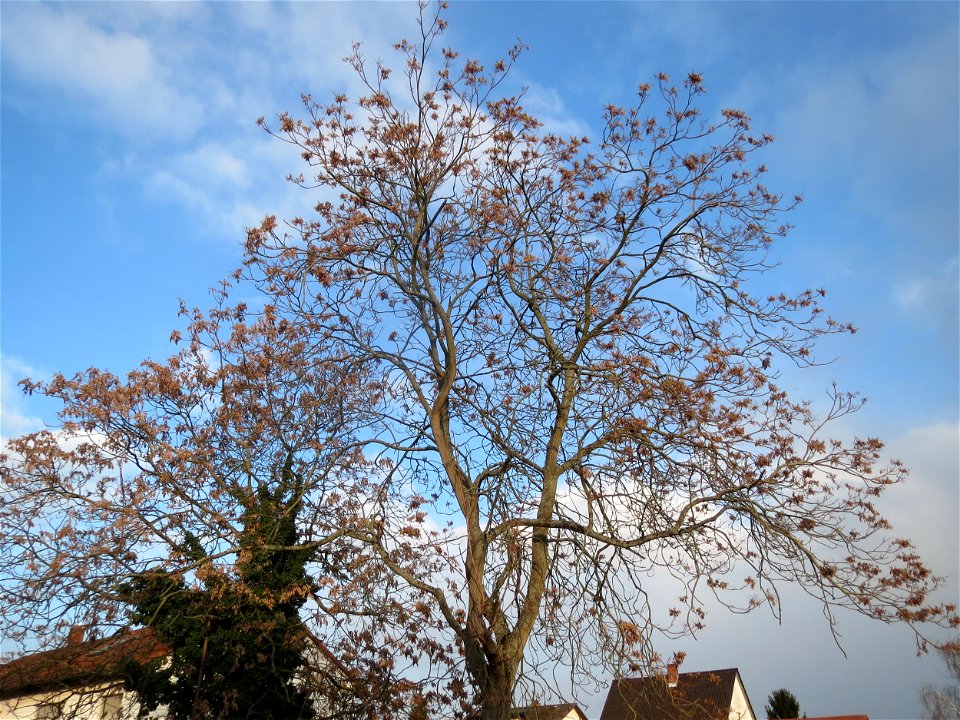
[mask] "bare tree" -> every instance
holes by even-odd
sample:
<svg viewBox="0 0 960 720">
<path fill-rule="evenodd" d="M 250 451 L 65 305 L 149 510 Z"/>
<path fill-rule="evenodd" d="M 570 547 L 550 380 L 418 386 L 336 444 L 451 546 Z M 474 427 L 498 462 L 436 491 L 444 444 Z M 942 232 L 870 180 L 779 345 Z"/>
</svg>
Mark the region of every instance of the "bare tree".
<svg viewBox="0 0 960 720">
<path fill-rule="evenodd" d="M 399 81 L 384 64 L 369 65 L 358 52 L 350 60 L 369 91 L 353 105 L 342 95 L 326 106 L 305 97 L 306 117 L 280 116 L 275 134 L 300 148 L 309 169 L 296 182 L 339 192 L 339 201 L 318 203 L 316 219 L 294 219 L 283 228 L 272 216 L 249 234 L 247 271 L 286 316 L 328 331 L 381 381 L 383 395 L 366 430 L 368 448 L 391 465 L 383 493 L 455 518 L 457 572 L 441 581 L 405 561 L 401 549 L 417 544 L 397 534 L 385 511 L 360 536 L 393 574 L 427 597 L 460 647 L 484 718 L 505 718 L 519 677 L 537 676 L 532 658 L 564 659 L 586 676 L 599 667 L 642 666 L 657 619 L 645 602 L 645 580 L 656 567 L 672 573 L 687 586 L 671 613 L 674 630 L 700 627 L 699 595 L 705 588 L 727 599 L 734 564 L 751 569 L 741 600 L 746 608 L 774 602 L 777 580 L 798 581 L 831 608 L 847 606 L 883 621 L 954 621 L 951 608 L 927 606 L 925 596 L 936 583 L 906 540 L 889 538 L 873 498 L 907 474 L 900 464 L 880 465 L 881 442 L 862 438 L 847 444 L 824 434 L 828 423 L 859 408 L 857 397 L 836 391 L 823 418 L 775 385 L 775 363 L 809 364 L 812 343 L 820 334 L 854 331 L 821 315 L 820 291 L 753 297 L 749 278 L 767 267 L 767 248 L 787 231 L 782 214 L 792 206 L 761 184 L 764 168 L 751 160 L 773 138 L 752 134 L 746 114 L 729 109 L 710 121 L 696 109 L 703 79 L 691 73 L 677 89 L 661 74 L 654 87 L 641 84 L 635 107 L 607 106 L 600 142 L 555 136 L 499 88 L 520 48 L 489 69 L 437 46 L 445 21 L 422 7 L 421 39 L 397 45 L 405 64 Z"/>
<path fill-rule="evenodd" d="M 925 685 L 921 694 L 923 705 L 928 717 L 932 720 L 955 720 L 960 717 L 960 639 L 956 639 L 943 644 L 938 651 L 946 665 L 951 684 L 944 686 Z"/>
<path fill-rule="evenodd" d="M 834 608 L 846 607 L 887 622 L 956 624 L 954 608 L 927 602 L 937 582 L 906 540 L 894 537 L 873 503 L 884 488 L 907 477 L 900 463 L 882 464 L 878 439 L 842 441 L 827 435 L 829 423 L 859 409 L 857 396 L 836 391 L 822 416 L 775 385 L 777 366 L 810 364 L 818 336 L 854 330 L 822 315 L 819 291 L 754 296 L 750 281 L 766 268 L 769 246 L 788 231 L 783 215 L 795 204 L 766 189 L 755 157 L 773 138 L 752 132 L 747 114 L 730 109 L 709 120 L 696 108 L 705 86 L 696 73 L 675 87 L 664 74 L 639 88 L 633 107 L 606 106 L 600 140 L 554 136 L 501 87 L 521 48 L 488 69 L 439 45 L 444 23 L 439 10 L 422 5 L 420 39 L 398 43 L 402 72 L 366 62 L 358 49 L 350 60 L 368 91 L 354 103 L 339 95 L 328 105 L 304 97 L 305 116 L 281 115 L 270 132 L 299 148 L 309 169 L 292 179 L 321 193 L 314 218 L 268 219 L 248 233 L 246 263 L 236 277 L 261 289 L 268 308 L 252 326 L 242 308 L 230 351 L 255 338 L 257 369 L 241 392 L 221 394 L 217 357 L 208 360 L 194 338 L 192 352 L 123 383 L 99 373 L 27 387 L 64 399 L 69 431 L 101 435 L 64 455 L 49 433 L 20 440 L 4 469 L 5 494 L 38 504 L 6 511 L 3 530 L 11 530 L 52 498 L 65 509 L 85 503 L 110 519 L 89 539 L 103 547 L 104 559 L 90 550 L 87 526 L 66 520 L 6 536 L 22 569 L 8 592 L 53 610 L 90 607 L 90 590 L 107 599 L 115 577 L 143 573 L 142 560 L 116 551 L 147 541 L 177 548 L 186 514 L 213 558 L 240 554 L 233 495 L 250 478 L 276 477 L 276 465 L 291 455 L 304 464 L 302 541 L 317 549 L 305 613 L 325 632 L 347 667 L 358 666 L 395 704 L 385 711 L 421 715 L 437 708 L 504 720 L 518 692 L 553 686 L 558 661 L 570 666 L 575 685 L 606 671 L 640 671 L 657 661 L 651 645 L 657 631 L 680 634 L 702 628 L 704 593 L 740 610 L 777 604 L 777 582 L 797 582 L 823 602 L 832 626 Z M 649 606 L 651 573 L 671 573 L 681 587 L 671 608 Z M 196 431 L 194 404 L 216 393 L 199 415 L 232 409 L 212 437 Z M 103 485 L 105 466 L 127 468 Z M 66 586 L 56 598 L 32 591 Z"/>
</svg>

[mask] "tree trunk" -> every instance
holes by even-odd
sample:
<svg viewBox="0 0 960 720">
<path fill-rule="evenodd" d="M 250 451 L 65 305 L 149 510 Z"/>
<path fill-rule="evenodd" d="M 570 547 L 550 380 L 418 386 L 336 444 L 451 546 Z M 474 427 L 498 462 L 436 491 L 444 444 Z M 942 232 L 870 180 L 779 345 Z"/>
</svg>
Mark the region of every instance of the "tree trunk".
<svg viewBox="0 0 960 720">
<path fill-rule="evenodd" d="M 479 720 L 509 720 L 511 709 L 513 705 L 513 689 L 516 672 L 516 663 L 505 662 L 498 659 L 490 662 L 487 668 L 486 682 L 484 684 L 482 693 Z"/>
</svg>

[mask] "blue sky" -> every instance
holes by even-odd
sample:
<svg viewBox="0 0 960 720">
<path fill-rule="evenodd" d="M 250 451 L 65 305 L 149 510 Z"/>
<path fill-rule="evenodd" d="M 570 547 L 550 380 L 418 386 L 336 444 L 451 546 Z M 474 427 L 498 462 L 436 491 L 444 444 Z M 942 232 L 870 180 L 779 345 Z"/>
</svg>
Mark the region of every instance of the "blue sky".
<svg viewBox="0 0 960 720">
<path fill-rule="evenodd" d="M 603 104 L 629 101 L 637 85 L 661 70 L 680 78 L 693 69 L 706 77 L 708 109 L 742 108 L 778 140 L 766 154 L 771 188 L 806 199 L 790 220 L 797 227 L 774 253 L 782 265 L 762 280 L 772 288 L 826 287 L 831 315 L 857 324 L 861 332 L 820 346 L 829 365 L 783 378 L 788 388 L 813 400 L 821 399 L 832 381 L 870 396 L 868 407 L 840 428 L 848 436 L 878 434 L 915 472 L 911 484 L 892 490 L 884 503 L 899 533 L 914 537 L 938 573 L 950 576 L 942 597 L 958 597 L 958 226 L 958 136 L 958 5 L 954 3 L 619 3 L 473 2 L 450 7 L 448 43 L 490 63 L 519 38 L 530 46 L 511 78 L 513 89 L 527 88 L 527 107 L 558 131 L 594 136 Z M 405 3 L 80 3 L 52 4 L 3 2 L 2 11 L 2 256 L 2 408 L 0 436 L 12 437 L 52 421 L 55 407 L 16 393 L 16 379 L 96 366 L 123 372 L 144 358 L 168 355 L 179 299 L 206 306 L 207 290 L 239 262 L 244 228 L 269 213 L 287 217 L 307 212 L 313 198 L 282 179 L 299 168 L 296 154 L 255 127 L 256 118 L 298 108 L 300 92 L 356 94 L 357 83 L 341 60 L 359 39 L 370 56 L 391 60 L 390 44 L 413 31 L 414 7 Z M 792 689 L 808 714 L 868 713 L 873 719 L 917 717 L 920 684 L 943 680 L 938 660 L 915 658 L 910 633 L 841 616 L 845 659 L 813 602 L 788 592 L 782 626 L 767 616 L 732 617 L 714 612 L 700 638 L 679 644 L 689 656 L 684 669 L 739 666 L 757 712 L 777 686 Z M 590 717 L 599 716 L 603 692 L 586 704 Z"/>
</svg>

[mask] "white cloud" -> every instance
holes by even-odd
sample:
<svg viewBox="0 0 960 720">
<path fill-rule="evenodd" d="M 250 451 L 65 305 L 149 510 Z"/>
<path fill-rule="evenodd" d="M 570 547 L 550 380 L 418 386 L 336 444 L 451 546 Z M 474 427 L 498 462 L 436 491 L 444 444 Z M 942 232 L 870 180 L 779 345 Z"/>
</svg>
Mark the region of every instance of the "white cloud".
<svg viewBox="0 0 960 720">
<path fill-rule="evenodd" d="M 198 219 L 206 234 L 235 240 L 242 235 L 243 228 L 258 224 L 266 214 L 276 214 L 282 218 L 305 214 L 317 200 L 316 193 L 307 192 L 283 179 L 290 173 L 299 170 L 302 162 L 289 146 L 253 127 L 249 132 L 225 138 L 158 159 L 150 172 L 142 174 L 143 159 L 132 156 L 112 166 L 111 173 L 142 182 L 148 197 L 163 204 L 175 204 L 185 208 Z"/>
<path fill-rule="evenodd" d="M 896 532 L 913 540 L 924 558 L 936 574 L 949 576 L 947 595 L 956 600 L 960 586 L 960 489 L 957 480 L 960 475 L 960 424 L 954 421 L 929 425 L 910 429 L 889 443 L 890 454 L 899 457 L 911 470 L 911 476 L 907 483 L 890 490 L 883 503 Z"/>
<path fill-rule="evenodd" d="M 287 110 L 300 113 L 299 93 L 313 93 L 321 102 L 334 90 L 359 95 L 364 89 L 344 59 L 355 40 L 362 39 L 369 58 L 402 62 L 390 46 L 413 28 L 414 15 L 409 5 L 377 5 L 375 13 L 349 4 L 327 3 L 197 5 L 189 3 L 119 4 L 114 11 L 100 4 L 53 6 L 23 3 L 4 8 L 3 58 L 18 79 L 15 102 L 28 114 L 55 103 L 62 111 L 82 114 L 123 139 L 122 151 L 100 168 L 105 175 L 142 189 L 151 200 L 182 207 L 209 235 L 236 240 L 243 227 L 259 223 L 267 212 L 283 217 L 305 214 L 318 198 L 283 181 L 287 175 L 304 169 L 298 155 L 288 146 L 255 128 L 255 119 Z M 226 46 L 214 40 L 220 33 L 232 39 Z"/>
<path fill-rule="evenodd" d="M 201 121 L 201 107 L 195 99 L 178 91 L 171 82 L 169 69 L 163 66 L 148 39 L 123 31 L 109 31 L 95 25 L 72 9 L 25 3 L 5 8 L 3 34 L 3 56 L 28 83 L 53 87 L 65 96 L 87 105 L 87 111 L 104 121 L 115 130 L 128 135 L 182 136 L 193 131 Z"/>
<path fill-rule="evenodd" d="M 785 102 L 780 124 L 780 135 L 787 140 L 776 148 L 787 156 L 790 166 L 812 178 L 828 177 L 849 187 L 859 205 L 909 234 L 919 244 L 956 245 L 956 206 L 957 102 L 955 29 L 927 35 L 880 55 L 860 55 L 845 64 L 826 66 L 819 63 L 800 68 L 793 78 L 784 80 Z"/>
<path fill-rule="evenodd" d="M 198 204 L 200 197 L 250 187 L 251 179 L 248 164 L 239 154 L 233 152 L 218 141 L 204 144 L 172 157 L 163 166 L 146 175 L 147 186 L 168 199 L 178 199 L 188 206 Z"/>
<path fill-rule="evenodd" d="M 42 429 L 44 425 L 42 419 L 31 414 L 18 383 L 22 379 L 29 377 L 35 379 L 44 376 L 42 372 L 17 358 L 6 355 L 0 355 L 0 449 L 4 446 L 9 439 Z"/>
<path fill-rule="evenodd" d="M 726 57 L 732 52 L 739 53 L 743 51 L 738 43 L 742 29 L 742 20 L 736 13 L 735 6 L 706 2 L 688 2 L 684 3 L 645 3 L 636 5 L 638 12 L 630 28 L 637 44 L 663 50 L 669 47 L 669 51 L 656 61 L 673 66 L 653 65 L 648 68 L 650 74 L 663 71 L 684 73 L 702 68 Z M 611 46 L 610 51 L 615 52 L 616 48 Z"/>
<path fill-rule="evenodd" d="M 908 717 L 905 710 L 883 710 L 895 696 L 900 707 L 911 707 L 921 684 L 939 671 L 939 660 L 934 656 L 915 657 L 915 641 L 908 627 L 891 627 L 849 611 L 836 612 L 842 652 L 833 643 L 820 603 L 789 582 L 779 585 L 783 615 L 778 621 L 762 609 L 745 617 L 731 614 L 710 603 L 706 629 L 695 642 L 687 637 L 675 642 L 663 641 L 657 647 L 664 655 L 679 649 L 688 652 L 688 670 L 700 670 L 738 664 L 755 708 L 762 704 L 771 690 L 786 686 L 797 695 L 804 710 L 812 716 L 857 711 L 876 717 Z M 901 458 L 912 470 L 907 483 L 892 488 L 879 499 L 879 506 L 892 523 L 895 536 L 913 539 L 922 558 L 935 574 L 948 576 L 937 597 L 944 602 L 958 602 L 960 497 L 958 450 L 960 443 L 960 425 L 953 421 L 911 428 L 888 444 L 889 455 Z M 936 628 L 924 628 L 933 637 L 944 637 Z M 770 653 L 767 645 L 790 651 Z M 904 697 L 886 694 L 892 686 Z M 598 714 L 601 704 L 597 700 L 590 706 Z M 850 705 L 851 697 L 858 697 L 857 705 Z"/>
<path fill-rule="evenodd" d="M 84 9 L 84 14 L 95 20 L 97 24 L 112 30 L 118 29 L 155 32 L 180 27 L 183 23 L 198 24 L 206 20 L 211 12 L 207 4 L 192 2 L 126 2 L 124 3 L 90 3 Z"/>
<path fill-rule="evenodd" d="M 363 55 L 373 62 L 380 58 L 395 66 L 403 64 L 391 46 L 405 36 L 413 38 L 415 13 L 408 3 L 380 3 L 373 5 L 346 3 L 308 3 L 279 4 L 259 3 L 236 3 L 230 5 L 231 18 L 236 24 L 236 32 L 250 41 L 260 51 L 244 59 L 245 69 L 256 75 L 263 91 L 269 90 L 279 82 L 294 87 L 296 92 L 313 93 L 319 100 L 330 91 L 345 92 L 353 98 L 366 90 L 344 59 L 351 54 L 354 42 L 363 41 Z M 287 107 L 269 107 L 268 112 L 298 109 Z"/>
<path fill-rule="evenodd" d="M 22 379 L 41 380 L 50 378 L 52 374 L 29 364 L 19 358 L 0 353 L 0 452 L 6 452 L 9 440 L 46 429 L 52 431 L 62 448 L 69 450 L 75 449 L 82 442 L 92 442 L 99 445 L 105 445 L 106 436 L 100 432 L 68 434 L 58 427 L 53 413 L 57 411 L 57 402 L 39 395 L 26 396 L 19 385 Z"/>
<path fill-rule="evenodd" d="M 946 347 L 957 348 L 959 342 L 960 322 L 958 300 L 960 296 L 960 260 L 954 256 L 938 267 L 921 274 L 912 274 L 894 287 L 894 298 L 897 304 L 920 324 L 934 324 L 945 342 Z"/>
<path fill-rule="evenodd" d="M 523 104 L 526 110 L 544 124 L 543 131 L 565 137 L 573 136 L 580 137 L 592 135 L 589 125 L 568 108 L 564 100 L 556 89 L 533 82 L 526 82 L 526 92 L 523 98 Z"/>
</svg>

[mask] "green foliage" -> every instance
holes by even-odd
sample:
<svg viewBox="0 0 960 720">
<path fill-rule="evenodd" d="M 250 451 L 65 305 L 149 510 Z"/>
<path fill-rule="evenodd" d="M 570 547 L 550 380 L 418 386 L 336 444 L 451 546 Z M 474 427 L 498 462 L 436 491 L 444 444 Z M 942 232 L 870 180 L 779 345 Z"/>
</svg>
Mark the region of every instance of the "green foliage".
<svg viewBox="0 0 960 720">
<path fill-rule="evenodd" d="M 800 707 L 797 698 L 787 689 L 781 688 L 772 692 L 768 698 L 768 703 L 765 709 L 767 718 L 772 718 L 783 719 L 787 718 L 792 719 L 800 717 Z"/>
<path fill-rule="evenodd" d="M 188 535 L 182 546 L 183 553 L 198 562 L 199 587 L 188 586 L 184 576 L 160 570 L 134 579 L 124 587 L 134 609 L 132 621 L 149 626 L 170 649 L 169 656 L 129 670 L 128 686 L 137 692 L 141 702 L 141 717 L 162 705 L 168 706 L 168 716 L 175 719 L 202 718 L 312 719 L 317 716 L 309 690 L 297 681 L 304 661 L 306 636 L 298 613 L 309 589 L 304 568 L 311 553 L 297 546 L 296 517 L 299 504 L 295 479 L 287 462 L 275 491 L 261 487 L 247 504 L 237 564 L 230 575 L 205 565 L 202 549 L 194 537 Z"/>
</svg>

